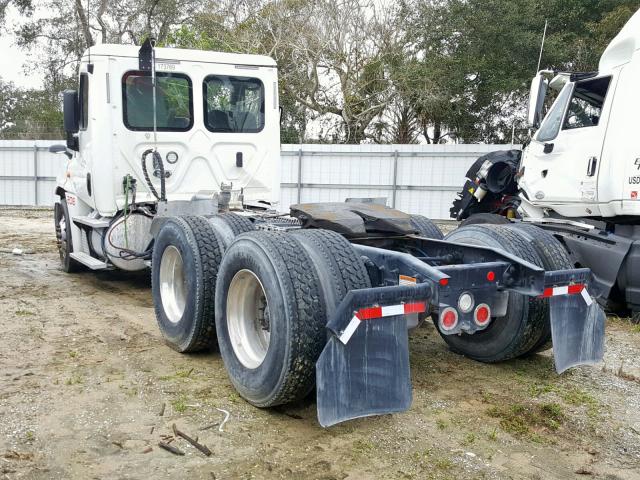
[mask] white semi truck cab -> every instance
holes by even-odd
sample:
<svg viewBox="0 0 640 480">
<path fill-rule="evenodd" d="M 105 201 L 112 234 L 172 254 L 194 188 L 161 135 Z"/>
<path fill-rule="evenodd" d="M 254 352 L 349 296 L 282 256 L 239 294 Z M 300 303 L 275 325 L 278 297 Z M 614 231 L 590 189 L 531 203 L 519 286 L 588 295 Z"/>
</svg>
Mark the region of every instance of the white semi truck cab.
<svg viewBox="0 0 640 480">
<path fill-rule="evenodd" d="M 319 422 L 325 427 L 351 418 L 406 410 L 412 404 L 407 332 L 431 316 L 444 341 L 456 351 L 488 363 L 529 355 L 553 346 L 558 373 L 577 364 L 593 363 L 603 357 L 604 313 L 592 300 L 591 275 L 587 268 L 574 269 L 547 256 L 550 249 L 561 248 L 553 237 L 533 244 L 525 231 L 493 231 L 476 226 L 459 229 L 447 239 L 431 220 L 373 203 L 294 204 L 288 212 L 277 212 L 280 173 L 277 69 L 269 57 L 157 48 L 148 40 L 141 48 L 108 44 L 93 47 L 82 57 L 77 91 L 64 92 L 64 120 L 68 143 L 51 149 L 69 156 L 69 163 L 58 182 L 54 216 L 61 262 L 64 271 L 151 269 L 151 290 L 157 323 L 167 344 L 179 352 L 192 352 L 217 346 L 235 389 L 257 407 L 269 407 L 302 399 L 316 386 Z"/>
<path fill-rule="evenodd" d="M 521 150 L 494 152 L 477 160 L 467 173 L 465 186 L 453 203 L 450 215 L 468 225 L 474 223 L 507 223 L 520 220 L 543 227 L 561 241 L 574 266 L 585 266 L 591 269 L 607 306 L 618 313 L 640 313 L 640 209 L 640 140 L 637 135 L 640 104 L 640 11 L 637 11 L 604 51 L 600 59 L 598 71 L 573 73 L 544 70 L 538 73 L 531 83 L 528 122 L 534 132 L 528 144 Z M 542 112 L 548 90 L 557 90 L 557 97 L 542 120 Z"/>
<path fill-rule="evenodd" d="M 564 217 L 599 217 L 610 218 L 640 215 L 640 140 L 637 135 L 640 100 L 640 11 L 634 15 L 602 54 L 597 72 L 581 74 L 560 73 L 551 78 L 552 72 L 542 71 L 532 83 L 530 116 L 532 125 L 537 126 L 547 86 L 559 91 L 558 96 L 523 153 L 521 165 L 523 169 L 519 184 L 522 194 L 522 208 L 529 217 L 545 217 L 545 210 L 551 210 Z"/>
</svg>

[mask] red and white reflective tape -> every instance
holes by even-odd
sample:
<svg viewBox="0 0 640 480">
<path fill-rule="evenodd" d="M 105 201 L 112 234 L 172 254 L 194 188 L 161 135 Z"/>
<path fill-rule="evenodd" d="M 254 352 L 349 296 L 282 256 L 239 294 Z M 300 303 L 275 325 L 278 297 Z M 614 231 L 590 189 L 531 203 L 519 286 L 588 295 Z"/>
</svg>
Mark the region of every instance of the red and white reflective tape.
<svg viewBox="0 0 640 480">
<path fill-rule="evenodd" d="M 547 298 L 562 295 L 566 295 L 581 294 L 584 300 L 587 305 L 592 305 L 592 300 L 584 284 L 574 284 L 572 285 L 563 286 L 557 287 L 551 287 L 545 288 L 542 295 L 540 295 L 540 298 Z"/>
<path fill-rule="evenodd" d="M 363 308 L 357 311 L 345 329 L 338 338 L 345 346 L 363 321 L 393 316 L 405 315 L 425 312 L 427 307 L 426 302 L 415 302 L 388 306 L 378 306 Z"/>
</svg>

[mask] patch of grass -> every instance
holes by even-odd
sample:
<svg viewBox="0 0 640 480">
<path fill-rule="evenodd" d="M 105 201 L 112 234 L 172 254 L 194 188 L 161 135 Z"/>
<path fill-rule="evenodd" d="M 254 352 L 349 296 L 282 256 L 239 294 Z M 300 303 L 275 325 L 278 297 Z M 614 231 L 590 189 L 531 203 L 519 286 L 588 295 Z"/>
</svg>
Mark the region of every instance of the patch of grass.
<svg viewBox="0 0 640 480">
<path fill-rule="evenodd" d="M 30 430 L 26 432 L 25 437 L 28 442 L 31 442 L 35 440 L 35 433 L 32 431 Z"/>
<path fill-rule="evenodd" d="M 78 354 L 76 351 L 69 351 L 68 353 L 70 358 L 76 358 Z"/>
<path fill-rule="evenodd" d="M 535 441 L 543 439 L 539 434 L 540 430 L 556 431 L 563 423 L 566 418 L 560 405 L 556 403 L 551 402 L 542 404 L 526 403 L 517 403 L 509 405 L 495 405 L 487 410 L 487 414 L 492 417 L 500 419 L 500 425 L 503 430 L 518 437 L 527 437 Z"/>
<path fill-rule="evenodd" d="M 440 430 L 444 430 L 446 429 L 448 425 L 447 422 L 441 419 L 437 419 L 436 422 L 437 428 Z"/>
<path fill-rule="evenodd" d="M 17 316 L 24 317 L 29 316 L 33 316 L 37 315 L 33 312 L 28 310 L 22 309 L 18 309 L 20 310 L 16 310 L 15 313 Z"/>
<path fill-rule="evenodd" d="M 374 445 L 371 441 L 363 439 L 358 439 L 353 442 L 352 447 L 353 452 L 357 454 L 364 454 L 374 449 Z"/>
<path fill-rule="evenodd" d="M 539 383 L 536 383 L 529 385 L 528 390 L 529 395 L 533 397 L 538 397 L 544 394 L 558 391 L 557 390 L 557 386 L 552 384 Z"/>
<path fill-rule="evenodd" d="M 475 433 L 471 432 L 467 434 L 466 434 L 462 442 L 463 447 L 464 446 L 468 446 L 471 445 L 475 442 L 476 438 L 476 437 Z"/>
<path fill-rule="evenodd" d="M 452 468 L 453 467 L 453 463 L 449 458 L 443 457 L 439 457 L 434 460 L 434 465 L 437 469 L 442 470 L 448 470 Z"/>
<path fill-rule="evenodd" d="M 77 373 L 75 373 L 65 381 L 65 385 L 72 386 L 72 385 L 83 384 L 84 380 L 81 374 Z"/>
<path fill-rule="evenodd" d="M 497 433 L 497 428 L 494 428 L 487 436 L 489 440 L 493 441 L 497 441 L 498 436 Z"/>
<path fill-rule="evenodd" d="M 187 410 L 188 406 L 187 408 L 186 398 L 182 396 L 175 400 L 171 401 L 171 404 L 174 410 L 179 413 L 183 413 Z"/>
<path fill-rule="evenodd" d="M 186 379 L 190 378 L 190 377 L 194 370 L 194 368 L 192 368 L 188 370 L 179 370 L 174 373 L 175 374 L 169 375 L 161 376 L 160 375 L 159 380 L 166 381 L 171 380 Z"/>
</svg>

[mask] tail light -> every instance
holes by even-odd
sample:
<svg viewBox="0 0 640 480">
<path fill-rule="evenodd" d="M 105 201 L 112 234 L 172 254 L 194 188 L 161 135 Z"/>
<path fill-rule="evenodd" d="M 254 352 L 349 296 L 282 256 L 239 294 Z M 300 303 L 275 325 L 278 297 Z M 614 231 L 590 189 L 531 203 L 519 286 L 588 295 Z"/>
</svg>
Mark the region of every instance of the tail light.
<svg viewBox="0 0 640 480">
<path fill-rule="evenodd" d="M 444 331 L 451 331 L 457 326 L 458 322 L 458 313 L 455 309 L 451 307 L 447 307 L 440 312 L 439 321 L 440 328 Z"/>
<path fill-rule="evenodd" d="M 491 318 L 491 311 L 490 307 L 486 304 L 482 303 L 477 306 L 474 311 L 474 322 L 479 326 L 484 327 L 490 322 Z"/>
</svg>

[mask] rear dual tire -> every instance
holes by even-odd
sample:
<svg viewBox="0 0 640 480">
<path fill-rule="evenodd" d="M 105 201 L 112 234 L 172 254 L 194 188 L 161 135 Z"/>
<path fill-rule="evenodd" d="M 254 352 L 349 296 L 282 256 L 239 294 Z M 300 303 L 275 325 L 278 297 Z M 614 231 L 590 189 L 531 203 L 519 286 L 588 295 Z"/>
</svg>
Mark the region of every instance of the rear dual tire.
<svg viewBox="0 0 640 480">
<path fill-rule="evenodd" d="M 157 321 L 161 332 L 167 344 L 181 353 L 194 352 L 211 348 L 216 344 L 215 319 L 215 288 L 219 269 L 225 247 L 220 228 L 209 219 L 201 216 L 185 216 L 181 217 L 171 217 L 165 221 L 155 239 L 152 260 L 152 293 Z M 231 236 L 253 229 L 251 222 L 235 214 L 227 213 L 220 216 L 218 225 L 227 225 Z"/>
<path fill-rule="evenodd" d="M 337 233 L 320 230 L 304 230 L 293 233 L 257 232 L 239 236 L 231 245 L 225 254 L 220 270 L 216 293 L 216 322 L 220 352 L 233 385 L 246 400 L 258 407 L 270 407 L 295 401 L 305 397 L 313 388 L 315 381 L 315 364 L 326 342 L 327 335 L 325 327 L 327 319 L 349 290 L 370 287 L 370 281 L 363 263 L 348 242 Z M 259 289 L 264 298 L 261 305 L 246 304 L 247 295 L 238 295 L 238 285 L 247 284 L 247 277 L 254 286 L 245 289 L 252 292 Z M 268 343 L 265 349 L 252 349 L 258 338 L 267 336 L 259 331 L 268 327 Z M 255 310 L 262 311 L 267 310 L 269 315 L 254 315 Z"/>
</svg>

